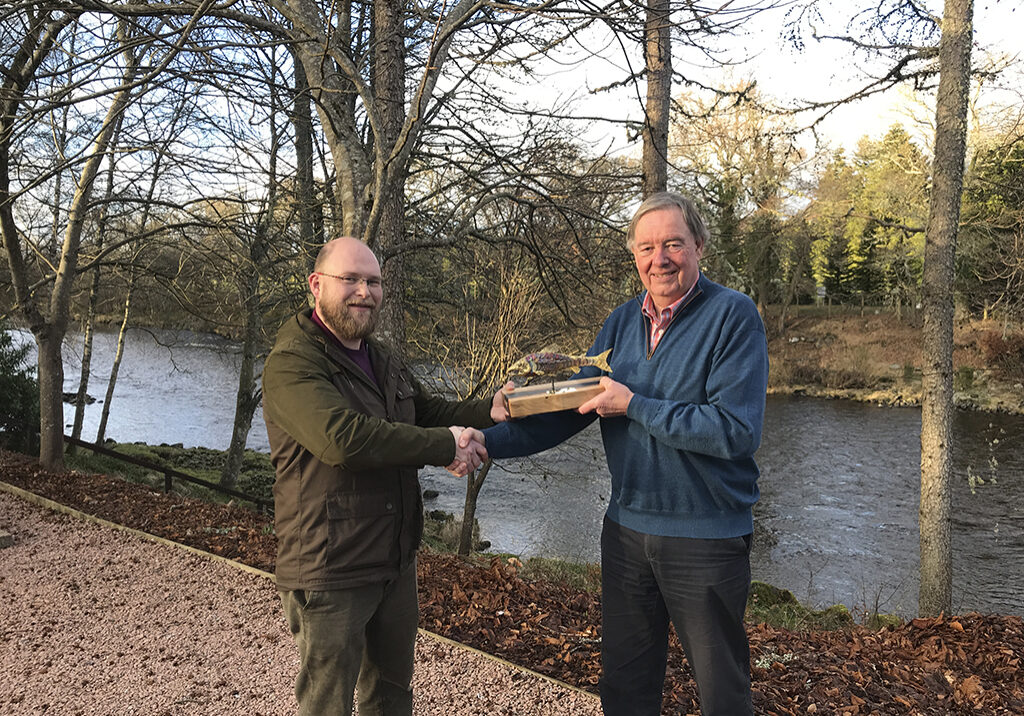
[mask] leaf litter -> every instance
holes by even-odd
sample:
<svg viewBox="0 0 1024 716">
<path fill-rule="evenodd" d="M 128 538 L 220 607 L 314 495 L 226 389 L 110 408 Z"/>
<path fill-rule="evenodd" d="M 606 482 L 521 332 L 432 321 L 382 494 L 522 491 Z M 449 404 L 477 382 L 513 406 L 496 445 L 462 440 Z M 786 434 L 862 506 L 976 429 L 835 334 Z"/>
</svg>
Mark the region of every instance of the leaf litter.
<svg viewBox="0 0 1024 716">
<path fill-rule="evenodd" d="M 749 624 L 755 712 L 774 715 L 833 714 L 845 716 L 932 715 L 1024 715 L 1024 620 L 1017 616 L 969 614 L 917 620 L 875 631 L 858 626 L 833 631 L 791 631 L 753 622 Z M 422 628 L 596 694 L 600 677 L 600 595 L 549 582 L 523 580 L 515 558 L 466 559 L 421 549 L 419 560 L 420 622 Z M 102 475 L 45 472 L 32 458 L 0 450 L 0 480 L 89 514 L 272 572 L 277 545 L 269 517 L 241 507 L 203 502 Z M 678 641 L 672 634 L 666 676 L 663 714 L 698 714 L 697 691 Z"/>
</svg>

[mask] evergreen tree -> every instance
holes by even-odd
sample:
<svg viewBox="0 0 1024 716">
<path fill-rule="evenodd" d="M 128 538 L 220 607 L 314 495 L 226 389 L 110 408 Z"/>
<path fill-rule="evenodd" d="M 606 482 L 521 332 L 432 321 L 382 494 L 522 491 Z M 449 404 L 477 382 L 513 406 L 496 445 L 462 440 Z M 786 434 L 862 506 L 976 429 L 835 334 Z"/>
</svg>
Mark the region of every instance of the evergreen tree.
<svg viewBox="0 0 1024 716">
<path fill-rule="evenodd" d="M 30 453 L 38 450 L 38 433 L 39 417 L 38 388 L 34 375 L 34 369 L 25 361 L 32 344 L 15 345 L 13 334 L 8 331 L 6 326 L 0 324 L 0 446 L 22 452 Z"/>
</svg>

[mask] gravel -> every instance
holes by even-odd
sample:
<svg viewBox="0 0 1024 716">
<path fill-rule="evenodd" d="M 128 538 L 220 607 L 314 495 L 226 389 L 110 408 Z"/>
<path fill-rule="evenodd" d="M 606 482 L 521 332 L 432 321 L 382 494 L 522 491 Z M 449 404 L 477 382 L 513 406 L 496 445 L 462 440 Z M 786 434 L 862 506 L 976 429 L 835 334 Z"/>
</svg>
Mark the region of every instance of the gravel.
<svg viewBox="0 0 1024 716">
<path fill-rule="evenodd" d="M 271 580 L 185 550 L 49 510 L 0 491 L 0 531 L 12 534 L 13 545 L 0 549 L 0 714 L 11 716 L 26 714 L 143 714 L 155 716 L 291 714 L 297 711 L 292 689 L 299 662 Z M 422 632 L 417 639 L 414 712 L 417 716 L 601 714 L 598 699 Z"/>
</svg>

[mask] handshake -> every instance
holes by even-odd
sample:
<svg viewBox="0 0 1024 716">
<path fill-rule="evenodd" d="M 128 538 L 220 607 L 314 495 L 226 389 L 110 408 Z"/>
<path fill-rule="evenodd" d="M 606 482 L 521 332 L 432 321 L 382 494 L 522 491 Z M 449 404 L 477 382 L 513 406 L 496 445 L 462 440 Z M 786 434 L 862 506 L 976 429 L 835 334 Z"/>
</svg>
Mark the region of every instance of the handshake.
<svg viewBox="0 0 1024 716">
<path fill-rule="evenodd" d="M 454 436 L 456 449 L 455 460 L 445 468 L 456 477 L 463 477 L 477 469 L 488 457 L 483 433 L 474 428 L 465 428 L 458 426 L 451 426 L 449 429 Z"/>
<path fill-rule="evenodd" d="M 483 433 L 474 428 L 466 428 L 459 426 L 452 426 L 448 429 L 454 434 L 456 452 L 454 461 L 445 468 L 456 477 L 463 477 L 477 469 L 488 457 Z M 510 418 L 504 399 L 503 390 L 498 389 L 491 400 L 490 417 L 494 423 L 504 422 Z M 515 387 L 511 381 L 504 385 L 504 390 L 510 390 Z"/>
</svg>

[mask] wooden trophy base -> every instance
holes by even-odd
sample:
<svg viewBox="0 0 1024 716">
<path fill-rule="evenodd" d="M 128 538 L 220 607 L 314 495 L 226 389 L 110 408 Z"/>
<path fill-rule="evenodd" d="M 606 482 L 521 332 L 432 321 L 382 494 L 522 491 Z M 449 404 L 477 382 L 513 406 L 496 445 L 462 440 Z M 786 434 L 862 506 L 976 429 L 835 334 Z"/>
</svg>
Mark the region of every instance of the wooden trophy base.
<svg viewBox="0 0 1024 716">
<path fill-rule="evenodd" d="M 576 408 L 605 390 L 600 384 L 600 377 L 584 379 L 557 381 L 558 382 L 543 381 L 536 384 L 507 391 L 503 390 L 504 401 L 509 413 L 512 418 Z"/>
</svg>

